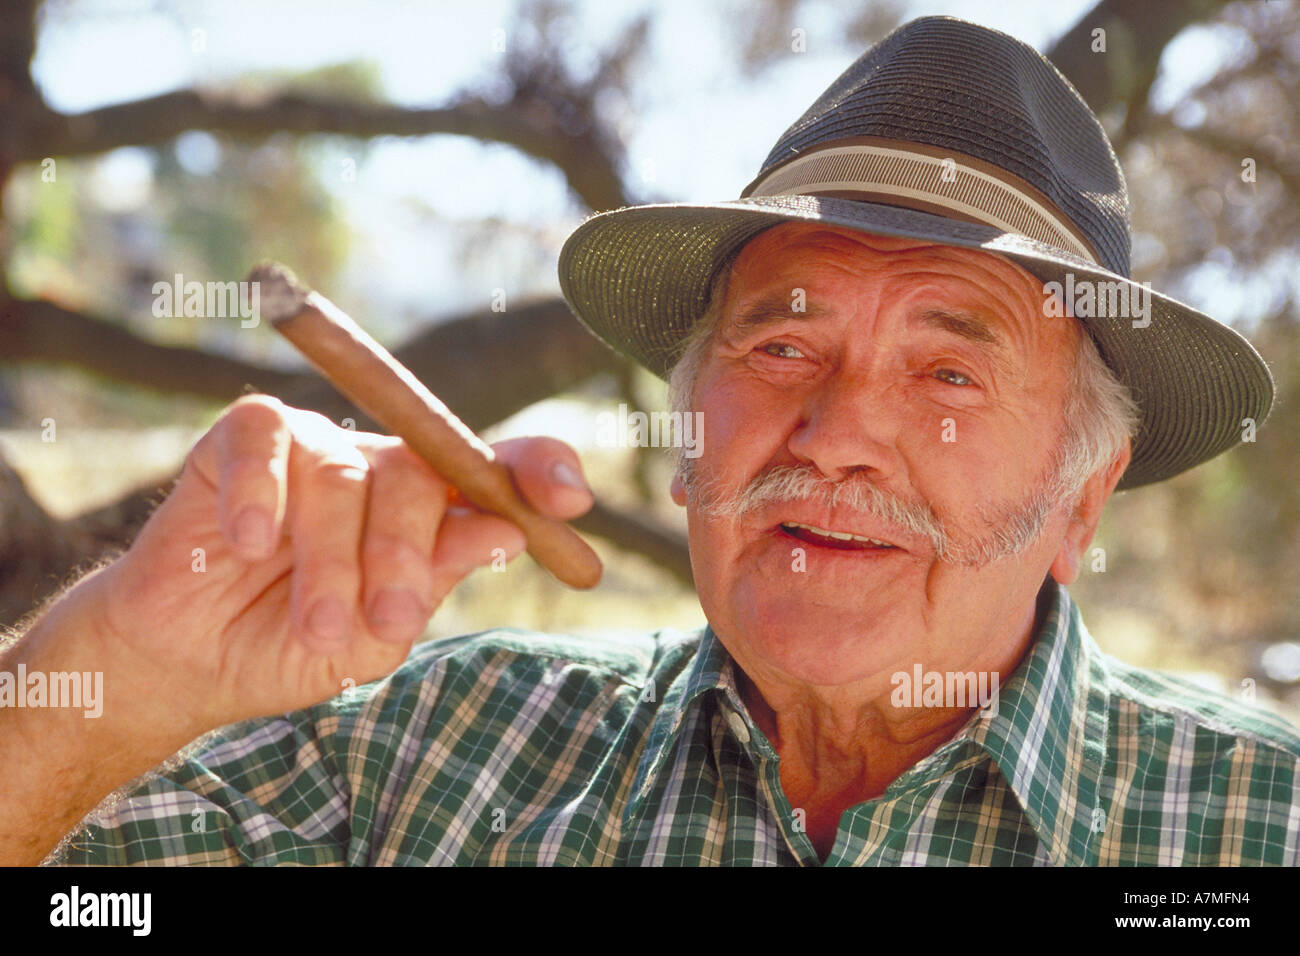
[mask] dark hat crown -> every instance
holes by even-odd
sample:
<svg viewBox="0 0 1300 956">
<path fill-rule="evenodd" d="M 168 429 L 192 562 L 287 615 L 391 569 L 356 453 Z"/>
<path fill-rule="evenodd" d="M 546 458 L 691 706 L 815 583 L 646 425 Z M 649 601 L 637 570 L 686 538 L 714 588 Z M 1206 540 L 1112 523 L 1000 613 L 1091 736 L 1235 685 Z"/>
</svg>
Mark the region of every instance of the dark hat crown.
<svg viewBox="0 0 1300 956">
<path fill-rule="evenodd" d="M 924 17 L 900 27 L 852 64 L 784 134 L 768 156 L 756 183 L 776 168 L 822 144 L 863 137 L 911 143 L 972 158 L 1012 174 L 1038 191 L 1060 211 L 1095 250 L 1100 263 L 1118 275 L 1130 275 L 1130 207 L 1124 178 L 1113 149 L 1099 121 L 1069 81 L 1041 54 L 1015 38 L 971 23 L 947 17 Z"/>
</svg>

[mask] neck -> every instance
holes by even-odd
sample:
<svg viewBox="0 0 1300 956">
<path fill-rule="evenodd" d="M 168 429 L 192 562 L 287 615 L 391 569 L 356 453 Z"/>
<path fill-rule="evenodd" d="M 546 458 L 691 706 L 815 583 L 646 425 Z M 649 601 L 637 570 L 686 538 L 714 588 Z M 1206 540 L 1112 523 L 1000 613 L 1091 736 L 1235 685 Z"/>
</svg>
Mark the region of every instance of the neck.
<svg viewBox="0 0 1300 956">
<path fill-rule="evenodd" d="M 753 719 L 780 755 L 781 784 L 793 808 L 805 810 L 809 833 L 821 853 L 828 852 L 842 811 L 854 805 L 878 797 L 892 781 L 954 736 L 979 705 L 894 707 L 890 695 L 855 697 L 852 687 L 824 687 L 763 682 L 738 669 L 738 683 L 742 698 Z M 995 651 L 972 658 L 962 670 L 988 671 L 986 687 L 1001 687 L 1029 650 L 1050 602 L 1050 591 L 1046 587 L 999 640 L 984 643 Z"/>
</svg>

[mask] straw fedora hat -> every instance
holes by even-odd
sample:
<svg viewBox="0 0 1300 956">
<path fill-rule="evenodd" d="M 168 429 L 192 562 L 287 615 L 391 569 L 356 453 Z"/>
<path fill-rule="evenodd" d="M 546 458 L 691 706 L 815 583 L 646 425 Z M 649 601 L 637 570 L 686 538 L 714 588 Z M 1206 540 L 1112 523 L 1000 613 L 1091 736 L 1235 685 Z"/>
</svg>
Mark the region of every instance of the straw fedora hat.
<svg viewBox="0 0 1300 956">
<path fill-rule="evenodd" d="M 569 235 L 558 259 L 561 289 L 574 313 L 601 340 L 665 378 L 690 328 L 705 310 L 713 277 L 758 233 L 788 221 L 818 222 L 878 234 L 913 238 L 1000 254 L 1061 292 L 1141 411 L 1131 462 L 1117 487 L 1132 488 L 1165 479 L 1218 455 L 1240 441 L 1247 419 L 1262 424 L 1272 404 L 1274 382 L 1264 361 L 1242 335 L 1208 316 L 1130 279 L 1130 207 L 1122 170 L 1098 120 L 1068 81 L 1039 52 L 1009 36 L 953 17 L 925 17 L 900 27 L 854 62 L 779 139 L 739 199 L 712 203 L 670 203 L 628 207 L 593 215 Z"/>
</svg>

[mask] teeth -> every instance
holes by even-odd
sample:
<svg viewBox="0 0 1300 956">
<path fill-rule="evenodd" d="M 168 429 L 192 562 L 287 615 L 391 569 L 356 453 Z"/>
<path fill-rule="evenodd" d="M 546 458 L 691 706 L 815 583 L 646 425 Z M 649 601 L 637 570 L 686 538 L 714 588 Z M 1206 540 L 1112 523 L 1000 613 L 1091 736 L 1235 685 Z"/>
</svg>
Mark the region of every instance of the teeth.
<svg viewBox="0 0 1300 956">
<path fill-rule="evenodd" d="M 802 528 L 819 535 L 835 539 L 860 541 L 883 547 L 895 547 L 887 542 L 867 537 L 844 532 L 839 532 L 794 522 L 782 522 L 784 528 Z"/>
</svg>

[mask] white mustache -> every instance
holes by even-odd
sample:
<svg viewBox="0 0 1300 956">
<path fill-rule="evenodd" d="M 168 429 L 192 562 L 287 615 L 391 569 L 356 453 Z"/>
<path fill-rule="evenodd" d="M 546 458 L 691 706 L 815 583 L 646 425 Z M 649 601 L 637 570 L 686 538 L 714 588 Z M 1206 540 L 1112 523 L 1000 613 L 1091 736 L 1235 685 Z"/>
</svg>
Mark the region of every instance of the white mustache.
<svg viewBox="0 0 1300 956">
<path fill-rule="evenodd" d="M 858 479 L 832 481 L 819 474 L 811 465 L 779 466 L 761 474 L 741 490 L 727 493 L 716 480 L 700 480 L 694 460 L 681 462 L 682 484 L 697 512 L 707 516 L 739 520 L 767 504 L 791 501 L 814 501 L 830 509 L 843 507 L 871 517 L 899 532 L 906 539 L 926 538 L 937 558 L 950 563 L 979 566 L 1024 552 L 1039 536 L 1056 500 L 1040 489 L 1023 502 L 988 521 L 993 530 L 959 545 L 927 502 L 911 501 Z"/>
</svg>

